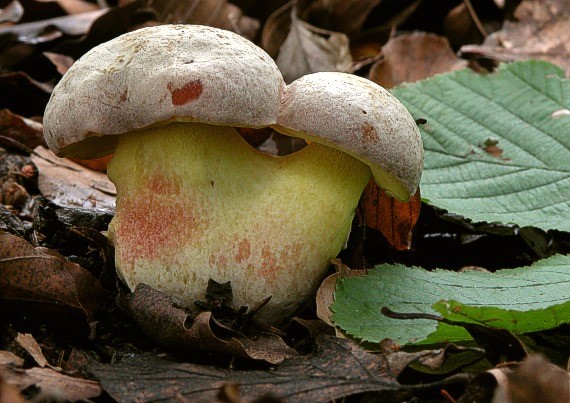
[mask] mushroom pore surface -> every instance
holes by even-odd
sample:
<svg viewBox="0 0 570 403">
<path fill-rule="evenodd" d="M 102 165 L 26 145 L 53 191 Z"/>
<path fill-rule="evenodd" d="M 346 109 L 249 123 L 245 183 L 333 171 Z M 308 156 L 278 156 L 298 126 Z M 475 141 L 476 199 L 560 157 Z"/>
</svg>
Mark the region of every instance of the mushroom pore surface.
<svg viewBox="0 0 570 403">
<path fill-rule="evenodd" d="M 314 291 L 330 259 L 336 256 L 346 239 L 359 198 L 371 174 L 368 166 L 345 153 L 313 142 L 300 151 L 285 157 L 271 157 L 257 151 L 247 144 L 232 127 L 192 123 L 173 123 L 120 136 L 108 174 L 117 187 L 116 214 L 110 226 L 109 234 L 116 248 L 116 263 L 120 275 L 132 290 L 139 283 L 146 283 L 167 293 L 178 303 L 191 308 L 195 299 L 203 299 L 208 279 L 224 282 L 231 281 L 235 304 L 253 306 L 269 295 L 273 299 L 259 313 L 260 318 L 275 324 L 283 321 Z"/>
</svg>

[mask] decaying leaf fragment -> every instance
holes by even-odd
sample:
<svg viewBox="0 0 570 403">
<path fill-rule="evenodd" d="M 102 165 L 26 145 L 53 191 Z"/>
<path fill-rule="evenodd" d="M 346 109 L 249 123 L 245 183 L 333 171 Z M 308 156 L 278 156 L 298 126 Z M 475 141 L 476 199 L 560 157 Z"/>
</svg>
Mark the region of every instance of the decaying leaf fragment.
<svg viewBox="0 0 570 403">
<path fill-rule="evenodd" d="M 193 401 L 214 401 L 221 388 L 229 384 L 238 384 L 239 399 L 251 401 L 264 396 L 298 402 L 324 402 L 364 392 L 399 392 L 403 394 L 404 387 L 396 382 L 395 375 L 390 370 L 388 363 L 383 356 L 367 353 L 351 341 L 332 337 L 318 337 L 316 354 L 288 358 L 273 370 L 263 371 L 236 371 L 173 361 L 167 357 L 160 358 L 152 354 L 146 354 L 123 361 L 114 366 L 92 362 L 90 369 L 100 380 L 105 391 L 118 401 L 155 401 L 163 399 L 167 400 L 179 397 Z"/>
<path fill-rule="evenodd" d="M 482 45 L 464 45 L 460 50 L 462 54 L 468 56 L 481 57 L 501 62 L 534 59 L 544 60 L 558 65 L 565 69 L 567 77 L 570 73 L 570 31 L 568 27 L 570 23 L 570 3 L 565 0 L 525 0 L 515 9 L 514 16 L 518 21 L 506 21 L 501 30 L 487 37 Z"/>
<path fill-rule="evenodd" d="M 150 2 L 152 7 L 158 12 L 160 20 L 165 23 L 187 23 L 205 25 L 228 30 L 233 31 L 251 40 L 254 40 L 260 25 L 259 21 L 243 14 L 242 10 L 237 6 L 225 0 L 185 0 L 176 2 L 161 0 L 154 0 Z"/>
<path fill-rule="evenodd" d="M 6 351 L 0 351 L 0 398 L 4 398 L 4 388 L 1 380 L 15 389 L 22 391 L 32 386 L 39 390 L 38 395 L 40 401 L 84 401 L 98 396 L 103 392 L 98 382 L 69 376 L 50 368 L 45 368 L 35 367 L 28 369 L 23 369 L 23 360 L 13 354 Z M 2 402 L 16 402 L 19 400 L 2 400 Z"/>
<path fill-rule="evenodd" d="M 8 109 L 0 109 L 0 133 L 2 136 L 6 136 L 19 142 L 32 149 L 40 145 L 44 145 L 45 143 L 43 136 L 43 125 L 40 123 L 28 118 L 19 115 L 12 112 Z"/>
<path fill-rule="evenodd" d="M 214 352 L 276 364 L 287 358 L 297 355 L 296 351 L 286 345 L 280 337 L 272 334 L 264 334 L 257 340 L 251 339 L 242 334 L 223 325 L 215 319 L 210 312 L 201 312 L 193 319 L 184 309 L 174 306 L 171 299 L 164 294 L 145 284 L 139 284 L 131 295 L 120 297 L 119 302 L 122 308 L 130 314 L 148 336 L 166 348 L 179 354 L 190 354 L 198 350 Z"/>
<path fill-rule="evenodd" d="M 274 13 L 267 22 L 262 33 L 262 45 L 271 56 L 276 57 L 276 62 L 286 82 L 289 83 L 304 75 L 321 71 L 334 71 L 349 72 L 352 64 L 352 58 L 350 53 L 348 37 L 343 33 L 331 31 L 316 27 L 304 21 L 298 17 L 298 10 L 296 6 L 290 3 Z"/>
<path fill-rule="evenodd" d="M 490 401 L 494 403 L 521 403 L 544 402 L 570 402 L 570 374 L 566 371 L 551 363 L 540 354 L 532 354 L 519 364 L 513 364 L 490 370 L 488 372 L 477 375 L 468 386 L 466 392 L 459 402 L 480 401 Z"/>
<path fill-rule="evenodd" d="M 88 169 L 68 159 L 58 158 L 50 151 L 42 147 L 37 147 L 33 156 L 32 160 L 39 170 L 38 187 L 44 196 L 57 205 L 64 207 L 77 207 L 113 211 L 115 207 L 115 198 L 116 192 L 115 187 L 105 174 Z"/>
</svg>

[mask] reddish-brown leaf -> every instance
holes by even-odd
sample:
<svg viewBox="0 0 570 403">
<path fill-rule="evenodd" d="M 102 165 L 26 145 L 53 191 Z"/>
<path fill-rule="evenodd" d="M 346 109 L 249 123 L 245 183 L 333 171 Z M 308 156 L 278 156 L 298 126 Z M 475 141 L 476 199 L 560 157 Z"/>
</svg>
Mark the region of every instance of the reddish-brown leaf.
<svg viewBox="0 0 570 403">
<path fill-rule="evenodd" d="M 43 125 L 40 123 L 28 118 L 16 114 L 7 109 L 0 109 L 0 135 L 8 137 L 32 149 L 40 145 L 45 145 L 45 142 L 43 134 Z"/>
<path fill-rule="evenodd" d="M 401 202 L 393 198 L 388 196 L 371 179 L 364 192 L 364 196 L 361 205 L 363 209 L 366 225 L 380 231 L 388 241 L 391 246 L 397 250 L 410 250 L 411 244 L 412 230 L 416 223 L 419 216 L 421 205 L 421 199 L 419 189 L 409 202 Z"/>
<path fill-rule="evenodd" d="M 106 301 L 108 294 L 102 288 L 99 283 L 90 273 L 79 266 L 66 260 L 56 252 L 42 248 L 35 248 L 23 239 L 0 231 L 0 304 L 4 302 L 34 302 L 37 309 L 41 309 L 42 305 L 50 308 L 50 312 L 61 310 L 70 310 L 88 320 L 92 318 L 95 309 Z"/>
</svg>

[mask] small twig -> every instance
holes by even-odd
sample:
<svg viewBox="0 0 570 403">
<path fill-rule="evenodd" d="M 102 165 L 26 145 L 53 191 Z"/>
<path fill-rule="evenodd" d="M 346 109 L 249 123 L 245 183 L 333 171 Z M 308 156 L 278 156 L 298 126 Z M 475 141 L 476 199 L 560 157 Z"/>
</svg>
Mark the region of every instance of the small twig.
<svg viewBox="0 0 570 403">
<path fill-rule="evenodd" d="M 390 318 L 397 319 L 423 319 L 434 320 L 440 322 L 446 323 L 451 322 L 452 325 L 454 323 L 440 316 L 431 314 L 419 313 L 401 313 L 395 312 L 390 309 L 386 307 L 381 307 L 381 313 L 386 316 Z"/>
<path fill-rule="evenodd" d="M 463 0 L 464 3 L 472 19 L 480 33 L 484 36 L 482 37 L 487 37 L 488 33 L 480 20 L 477 15 L 470 1 L 471 0 Z"/>
</svg>

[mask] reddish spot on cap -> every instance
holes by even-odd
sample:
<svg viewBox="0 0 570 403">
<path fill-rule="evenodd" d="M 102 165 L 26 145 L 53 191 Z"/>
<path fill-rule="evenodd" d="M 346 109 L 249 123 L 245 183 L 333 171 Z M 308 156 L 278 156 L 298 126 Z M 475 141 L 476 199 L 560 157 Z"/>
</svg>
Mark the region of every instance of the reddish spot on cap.
<svg viewBox="0 0 570 403">
<path fill-rule="evenodd" d="M 368 123 L 364 123 L 362 126 L 362 139 L 364 143 L 373 143 L 378 141 L 379 137 L 376 131 L 372 125 Z"/>
<path fill-rule="evenodd" d="M 199 98 L 203 91 L 203 86 L 201 80 L 195 80 L 190 82 L 179 88 L 174 88 L 174 83 L 168 83 L 167 88 L 171 92 L 171 96 L 172 104 L 176 106 L 181 106 L 193 101 Z"/>
</svg>

